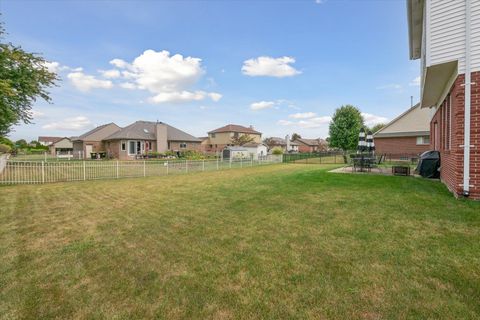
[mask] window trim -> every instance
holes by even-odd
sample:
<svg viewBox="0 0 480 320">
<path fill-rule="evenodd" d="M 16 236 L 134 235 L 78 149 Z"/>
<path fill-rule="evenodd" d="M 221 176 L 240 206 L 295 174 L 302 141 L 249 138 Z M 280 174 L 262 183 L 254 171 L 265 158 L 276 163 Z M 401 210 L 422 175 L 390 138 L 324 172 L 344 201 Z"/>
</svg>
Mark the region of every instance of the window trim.
<svg viewBox="0 0 480 320">
<path fill-rule="evenodd" d="M 428 136 L 417 136 L 416 139 L 416 145 L 429 145 L 430 143 L 430 137 Z M 425 141 L 427 137 L 428 137 L 428 142 L 425 142 Z M 420 141 L 422 142 L 419 142 Z"/>
<path fill-rule="evenodd" d="M 125 141 L 121 141 L 120 146 L 120 150 L 123 151 L 127 151 L 127 142 Z"/>
</svg>

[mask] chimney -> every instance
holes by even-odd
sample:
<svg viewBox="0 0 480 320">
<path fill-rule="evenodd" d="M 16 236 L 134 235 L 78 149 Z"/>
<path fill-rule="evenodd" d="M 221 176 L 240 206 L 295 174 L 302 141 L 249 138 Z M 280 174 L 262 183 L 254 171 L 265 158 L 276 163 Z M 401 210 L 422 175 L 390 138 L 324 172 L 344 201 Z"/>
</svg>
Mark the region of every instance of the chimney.
<svg viewBox="0 0 480 320">
<path fill-rule="evenodd" d="M 253 130 L 254 129 L 253 125 L 250 125 L 249 128 Z"/>
<path fill-rule="evenodd" d="M 286 150 L 287 152 L 290 151 L 290 138 L 288 134 L 285 136 L 286 144 Z"/>
<path fill-rule="evenodd" d="M 163 123 L 157 121 L 155 125 L 156 135 L 156 146 L 157 152 L 165 152 L 168 150 L 167 133 L 167 126 Z"/>
</svg>

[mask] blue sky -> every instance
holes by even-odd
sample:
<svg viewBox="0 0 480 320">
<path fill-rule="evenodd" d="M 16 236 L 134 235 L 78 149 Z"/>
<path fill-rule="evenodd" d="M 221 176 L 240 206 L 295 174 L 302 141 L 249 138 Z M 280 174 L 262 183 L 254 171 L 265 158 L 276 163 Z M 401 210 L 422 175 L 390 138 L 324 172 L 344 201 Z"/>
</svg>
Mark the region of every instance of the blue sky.
<svg viewBox="0 0 480 320">
<path fill-rule="evenodd" d="M 354 104 L 365 114 L 369 124 L 393 118 L 410 106 L 410 96 L 418 99 L 418 62 L 408 60 L 406 8 L 404 1 L 268 1 L 36 1 L 0 1 L 0 9 L 8 34 L 7 39 L 29 51 L 38 52 L 51 62 L 50 68 L 59 72 L 62 81 L 51 92 L 53 103 L 37 102 L 34 108 L 34 124 L 17 126 L 10 137 L 33 139 L 39 135 L 66 136 L 78 135 L 94 126 L 113 121 L 122 126 L 138 120 L 163 121 L 197 136 L 203 136 L 208 131 L 229 123 L 252 125 L 266 136 L 282 136 L 296 132 L 305 137 L 327 137 L 329 118 L 336 108 L 344 104 Z"/>
</svg>

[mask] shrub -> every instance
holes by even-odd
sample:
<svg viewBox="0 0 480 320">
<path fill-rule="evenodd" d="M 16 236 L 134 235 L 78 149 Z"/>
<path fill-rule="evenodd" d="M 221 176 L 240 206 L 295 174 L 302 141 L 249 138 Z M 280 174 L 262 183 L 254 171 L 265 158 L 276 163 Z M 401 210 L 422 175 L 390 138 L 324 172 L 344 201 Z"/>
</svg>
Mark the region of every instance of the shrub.
<svg viewBox="0 0 480 320">
<path fill-rule="evenodd" d="M 10 152 L 12 148 L 9 146 L 5 144 L 0 144 L 0 154 L 2 153 L 6 153 Z"/>
<path fill-rule="evenodd" d="M 273 148 L 272 153 L 274 155 L 282 155 L 283 153 L 283 149 L 276 147 L 277 148 Z"/>
<path fill-rule="evenodd" d="M 10 147 L 11 148 L 15 147 L 14 146 L 14 143 L 9 139 L 5 137 L 1 137 L 0 135 L 0 144 L 6 145 Z"/>
</svg>

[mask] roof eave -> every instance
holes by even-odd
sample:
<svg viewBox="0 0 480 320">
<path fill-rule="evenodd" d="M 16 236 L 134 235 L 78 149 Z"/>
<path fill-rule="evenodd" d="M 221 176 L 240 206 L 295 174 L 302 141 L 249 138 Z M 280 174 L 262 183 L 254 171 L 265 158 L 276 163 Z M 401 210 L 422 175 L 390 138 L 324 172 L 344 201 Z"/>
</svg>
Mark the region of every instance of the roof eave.
<svg viewBox="0 0 480 320">
<path fill-rule="evenodd" d="M 407 15 L 408 23 L 409 45 L 409 55 L 411 60 L 415 60 L 421 57 L 422 34 L 423 32 L 423 18 L 424 0 L 407 0 Z"/>
</svg>

